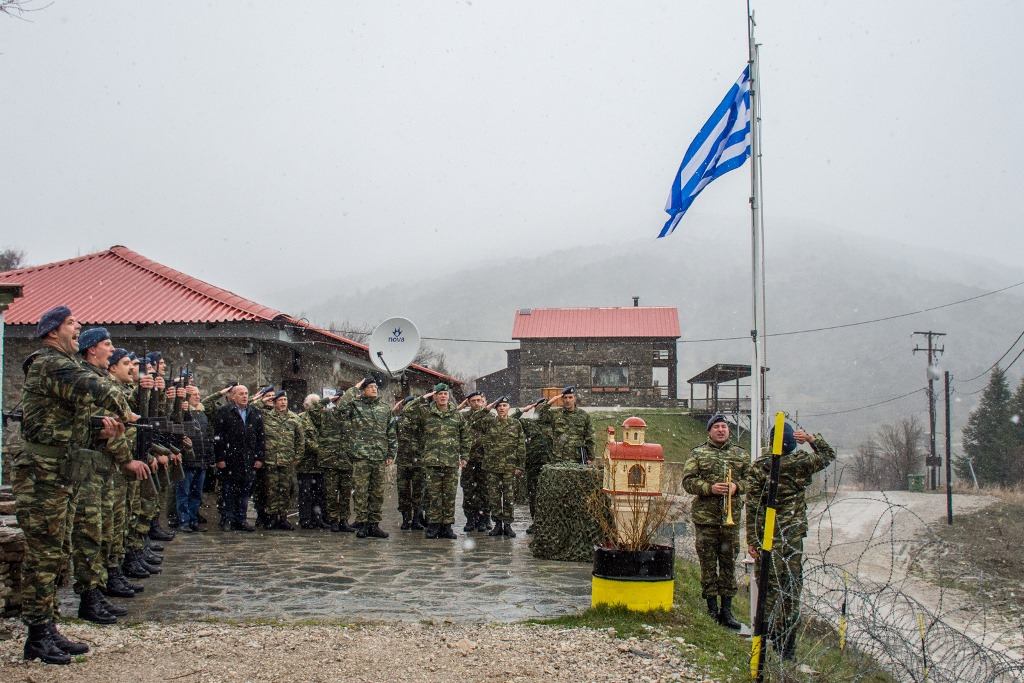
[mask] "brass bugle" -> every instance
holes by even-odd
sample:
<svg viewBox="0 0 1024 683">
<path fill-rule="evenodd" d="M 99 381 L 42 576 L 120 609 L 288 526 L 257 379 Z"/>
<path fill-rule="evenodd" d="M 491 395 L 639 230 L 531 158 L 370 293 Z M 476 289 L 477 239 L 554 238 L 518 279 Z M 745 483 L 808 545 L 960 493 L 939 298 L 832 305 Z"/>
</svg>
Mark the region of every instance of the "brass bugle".
<svg viewBox="0 0 1024 683">
<path fill-rule="evenodd" d="M 732 469 L 730 466 L 727 471 L 726 479 L 726 483 L 728 487 L 728 490 L 726 502 L 726 519 L 724 523 L 725 526 L 734 526 L 735 524 L 732 513 Z"/>
</svg>

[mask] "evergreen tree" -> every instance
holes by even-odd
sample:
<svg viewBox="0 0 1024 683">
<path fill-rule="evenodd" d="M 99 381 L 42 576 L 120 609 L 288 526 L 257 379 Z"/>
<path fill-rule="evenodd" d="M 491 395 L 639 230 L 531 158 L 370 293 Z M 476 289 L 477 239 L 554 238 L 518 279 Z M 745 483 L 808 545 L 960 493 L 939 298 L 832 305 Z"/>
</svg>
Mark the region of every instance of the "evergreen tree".
<svg viewBox="0 0 1024 683">
<path fill-rule="evenodd" d="M 1015 426 L 1011 420 L 1011 395 L 1004 371 L 997 367 L 991 373 L 990 380 L 983 392 L 978 406 L 971 414 L 963 431 L 963 444 L 965 455 L 957 459 L 956 470 L 959 477 L 970 478 L 970 471 L 967 459 L 971 460 L 979 484 L 1012 484 L 1011 462 L 1015 448 Z"/>
<path fill-rule="evenodd" d="M 1010 418 L 1015 438 L 1010 460 L 1010 483 L 1019 483 L 1024 482 L 1024 376 L 1012 397 L 1010 405 Z"/>
</svg>

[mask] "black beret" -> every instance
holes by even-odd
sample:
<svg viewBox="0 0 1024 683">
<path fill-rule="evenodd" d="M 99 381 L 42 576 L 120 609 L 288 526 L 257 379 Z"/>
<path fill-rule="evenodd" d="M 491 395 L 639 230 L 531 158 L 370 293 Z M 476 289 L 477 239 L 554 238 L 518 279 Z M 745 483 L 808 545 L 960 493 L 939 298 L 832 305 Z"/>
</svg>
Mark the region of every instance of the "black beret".
<svg viewBox="0 0 1024 683">
<path fill-rule="evenodd" d="M 503 403 L 510 404 L 510 399 L 508 395 L 499 397 L 495 403 L 495 405 L 501 404 Z"/>
<path fill-rule="evenodd" d="M 58 305 L 44 312 L 37 324 L 36 333 L 37 338 L 45 337 L 49 333 L 57 329 L 72 313 L 68 307 L 63 305 Z"/>
<path fill-rule="evenodd" d="M 464 397 L 468 400 L 476 396 L 483 396 L 482 392 L 478 391 L 474 391 L 468 394 Z"/>
<path fill-rule="evenodd" d="M 715 424 L 721 422 L 727 423 L 727 420 L 725 416 L 721 414 L 714 414 L 707 422 L 706 427 L 707 431 L 710 431 L 711 427 Z"/>
<path fill-rule="evenodd" d="M 372 375 L 368 375 L 362 379 L 363 388 L 364 388 L 371 384 L 379 384 L 379 383 L 376 377 Z"/>
<path fill-rule="evenodd" d="M 123 358 L 131 356 L 130 352 L 126 349 L 122 348 L 116 348 L 112 353 L 108 361 L 108 366 L 112 366 L 116 364 Z"/>
<path fill-rule="evenodd" d="M 285 390 L 278 390 L 274 395 L 274 400 L 275 402 L 279 399 L 283 397 L 287 398 L 287 394 Z"/>
<path fill-rule="evenodd" d="M 563 396 L 566 395 L 574 395 L 576 392 L 576 388 L 573 386 L 568 386 L 563 389 L 561 393 Z"/>
</svg>

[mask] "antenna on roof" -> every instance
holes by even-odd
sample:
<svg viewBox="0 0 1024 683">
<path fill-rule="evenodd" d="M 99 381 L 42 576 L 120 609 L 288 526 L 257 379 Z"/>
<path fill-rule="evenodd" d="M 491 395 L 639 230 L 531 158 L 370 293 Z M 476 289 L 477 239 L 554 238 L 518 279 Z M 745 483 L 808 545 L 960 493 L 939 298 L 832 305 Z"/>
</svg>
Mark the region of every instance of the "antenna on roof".
<svg viewBox="0 0 1024 683">
<path fill-rule="evenodd" d="M 386 372 L 392 377 L 403 370 L 411 364 L 419 350 L 421 341 L 419 333 L 415 325 L 408 319 L 395 317 L 386 320 L 378 325 L 373 331 L 368 343 L 370 360 L 377 368 Z"/>
<path fill-rule="evenodd" d="M 639 296 L 633 296 L 632 298 L 634 307 L 639 307 Z"/>
</svg>

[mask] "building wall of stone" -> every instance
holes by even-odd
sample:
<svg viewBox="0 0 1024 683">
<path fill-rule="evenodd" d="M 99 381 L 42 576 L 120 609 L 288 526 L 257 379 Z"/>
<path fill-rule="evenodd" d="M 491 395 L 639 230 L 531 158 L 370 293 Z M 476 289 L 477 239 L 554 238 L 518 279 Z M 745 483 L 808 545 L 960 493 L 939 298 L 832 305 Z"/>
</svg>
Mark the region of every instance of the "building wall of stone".
<svg viewBox="0 0 1024 683">
<path fill-rule="evenodd" d="M 523 340 L 518 355 L 520 382 L 519 401 L 523 402 L 541 395 L 542 387 L 575 385 L 584 405 L 601 406 L 651 406 L 674 405 L 676 397 L 676 345 L 674 339 L 617 339 L 561 339 Z M 653 385 L 654 367 L 666 367 L 668 372 L 667 397 Z M 602 374 L 614 376 L 618 375 L 619 386 L 600 386 L 616 383 L 599 381 Z M 616 371 L 616 367 L 626 369 L 629 378 Z M 595 368 L 607 368 L 604 372 L 598 370 L 595 384 Z"/>
</svg>

